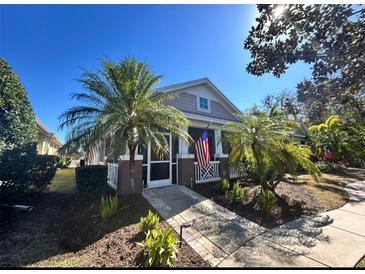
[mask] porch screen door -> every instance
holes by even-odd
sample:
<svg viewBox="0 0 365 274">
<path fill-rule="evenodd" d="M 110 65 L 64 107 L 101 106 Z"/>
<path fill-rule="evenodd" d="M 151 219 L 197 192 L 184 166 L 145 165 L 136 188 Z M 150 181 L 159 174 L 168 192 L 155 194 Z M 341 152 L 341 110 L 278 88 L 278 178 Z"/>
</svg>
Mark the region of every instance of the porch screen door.
<svg viewBox="0 0 365 274">
<path fill-rule="evenodd" d="M 169 145 L 169 150 L 168 155 L 161 159 L 155 154 L 151 148 L 151 145 L 148 146 L 148 160 L 149 164 L 148 185 L 149 188 L 166 186 L 172 184 L 171 163 L 171 134 L 167 133 L 164 135 Z"/>
</svg>

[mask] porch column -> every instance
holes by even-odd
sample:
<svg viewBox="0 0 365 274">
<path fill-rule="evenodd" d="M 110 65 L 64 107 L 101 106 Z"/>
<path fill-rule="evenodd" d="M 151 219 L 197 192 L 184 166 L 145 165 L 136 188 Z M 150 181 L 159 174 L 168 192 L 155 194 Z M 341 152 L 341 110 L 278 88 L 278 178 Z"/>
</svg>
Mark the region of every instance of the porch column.
<svg viewBox="0 0 365 274">
<path fill-rule="evenodd" d="M 185 141 L 180 138 L 179 139 L 179 153 L 177 156 L 177 184 L 182 185 L 189 187 L 191 187 L 191 185 L 194 180 L 194 154 L 189 154 L 189 145 Z M 184 127 L 183 130 L 187 132 L 188 132 L 188 128 Z"/>
<path fill-rule="evenodd" d="M 118 195 L 129 196 L 137 195 L 141 195 L 143 186 L 142 177 L 142 171 L 143 155 L 135 154 L 135 168 L 134 185 L 131 184 L 130 175 L 130 154 L 120 155 L 118 162 L 118 185 L 117 189 Z"/>
<path fill-rule="evenodd" d="M 221 140 L 222 136 L 221 135 L 221 129 L 215 129 L 215 136 L 216 152 L 214 156 L 215 160 L 220 161 L 219 168 L 219 174 L 221 178 L 225 179 L 229 179 L 229 169 L 228 158 L 228 154 L 223 154 L 223 150 Z"/>
</svg>

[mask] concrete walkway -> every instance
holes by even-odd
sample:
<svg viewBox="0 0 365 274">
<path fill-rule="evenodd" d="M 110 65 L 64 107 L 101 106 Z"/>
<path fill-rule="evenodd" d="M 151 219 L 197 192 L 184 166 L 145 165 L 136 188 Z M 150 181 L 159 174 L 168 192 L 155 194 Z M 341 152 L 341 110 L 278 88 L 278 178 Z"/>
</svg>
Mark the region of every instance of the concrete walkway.
<svg viewBox="0 0 365 274">
<path fill-rule="evenodd" d="M 189 222 L 191 227 L 184 229 L 183 238 L 204 259 L 213 266 L 238 267 L 353 267 L 365 253 L 365 180 L 349 185 L 344 189 L 349 193 L 349 202 L 341 208 L 309 217 L 296 220 L 270 230 L 262 227 L 246 219 L 241 217 L 208 199 L 185 187 L 176 185 L 163 188 L 144 190 L 143 195 L 164 219 L 178 232 L 182 223 Z"/>
</svg>

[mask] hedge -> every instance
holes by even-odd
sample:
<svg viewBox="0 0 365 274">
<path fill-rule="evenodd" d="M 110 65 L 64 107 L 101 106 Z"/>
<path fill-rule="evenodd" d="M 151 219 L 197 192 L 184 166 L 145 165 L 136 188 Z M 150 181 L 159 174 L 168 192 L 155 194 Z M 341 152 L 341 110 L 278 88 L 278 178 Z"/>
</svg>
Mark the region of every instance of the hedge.
<svg viewBox="0 0 365 274">
<path fill-rule="evenodd" d="M 80 166 L 76 168 L 76 184 L 77 190 L 81 196 L 89 198 L 94 197 L 100 198 L 100 196 L 106 194 L 107 190 L 107 167 L 103 165 L 91 165 L 87 166 Z"/>
<path fill-rule="evenodd" d="M 33 168 L 31 172 L 30 185 L 30 187 L 35 189 L 38 192 L 44 191 L 50 183 L 53 178 L 54 177 L 57 170 L 57 166 L 59 161 L 59 157 L 54 155 L 37 155 L 35 159 L 35 162 Z"/>
</svg>

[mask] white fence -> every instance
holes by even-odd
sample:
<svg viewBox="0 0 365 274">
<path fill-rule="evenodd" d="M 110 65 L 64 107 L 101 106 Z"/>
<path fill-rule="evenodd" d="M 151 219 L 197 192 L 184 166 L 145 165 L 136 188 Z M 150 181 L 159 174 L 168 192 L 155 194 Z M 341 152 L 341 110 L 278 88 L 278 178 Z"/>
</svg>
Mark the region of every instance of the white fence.
<svg viewBox="0 0 365 274">
<path fill-rule="evenodd" d="M 241 176 L 240 172 L 236 170 L 233 166 L 229 166 L 229 173 L 230 179 L 232 179 L 237 178 Z"/>
<path fill-rule="evenodd" d="M 107 181 L 110 186 L 115 190 L 117 190 L 118 178 L 118 163 L 108 163 L 107 165 L 108 169 L 107 176 Z"/>
<path fill-rule="evenodd" d="M 211 161 L 208 166 L 204 167 L 203 166 L 199 166 L 197 162 L 194 162 L 195 182 L 198 183 L 212 182 L 220 180 L 219 171 L 219 167 L 220 161 Z"/>
<path fill-rule="evenodd" d="M 245 168 L 246 167 L 242 167 L 242 171 L 240 171 L 236 169 L 232 166 L 229 166 L 229 171 L 230 179 L 234 179 L 237 178 L 244 176 L 248 175 L 247 174 L 247 172 Z"/>
</svg>

